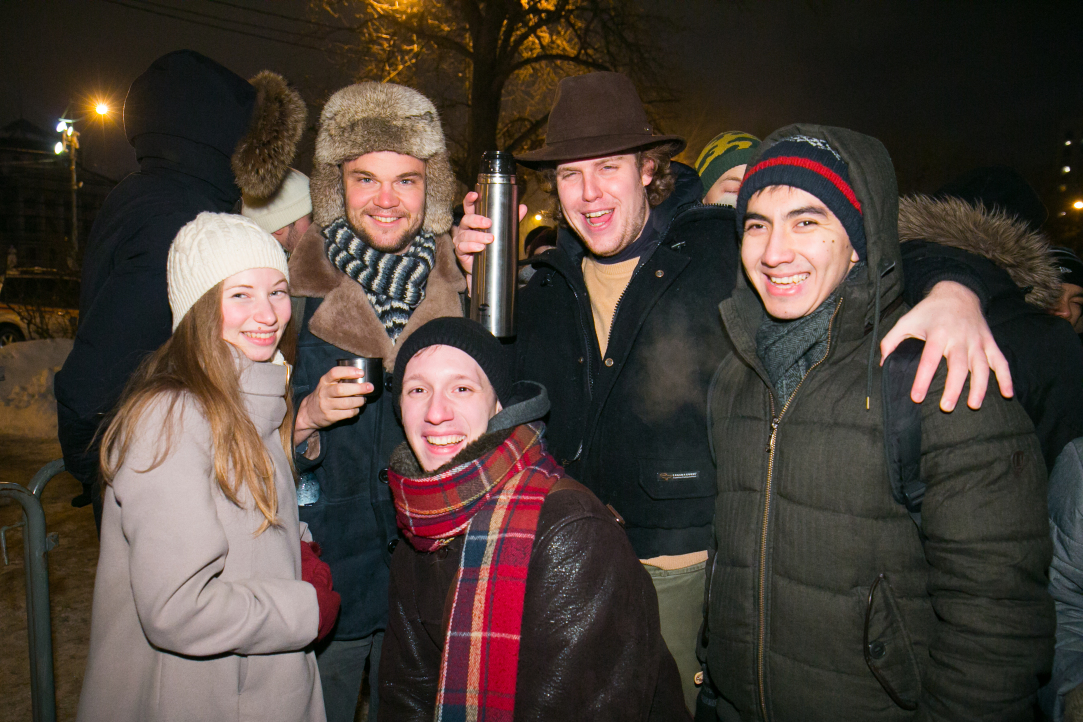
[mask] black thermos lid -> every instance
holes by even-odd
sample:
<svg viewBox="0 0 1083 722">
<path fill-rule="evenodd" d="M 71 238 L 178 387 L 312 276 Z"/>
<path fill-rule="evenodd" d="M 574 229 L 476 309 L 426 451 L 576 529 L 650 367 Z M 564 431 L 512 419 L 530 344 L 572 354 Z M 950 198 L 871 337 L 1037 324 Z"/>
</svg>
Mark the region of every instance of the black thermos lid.
<svg viewBox="0 0 1083 722">
<path fill-rule="evenodd" d="M 505 151 L 485 151 L 482 156 L 479 173 L 489 175 L 514 175 L 516 170 L 516 163 L 512 153 Z"/>
</svg>

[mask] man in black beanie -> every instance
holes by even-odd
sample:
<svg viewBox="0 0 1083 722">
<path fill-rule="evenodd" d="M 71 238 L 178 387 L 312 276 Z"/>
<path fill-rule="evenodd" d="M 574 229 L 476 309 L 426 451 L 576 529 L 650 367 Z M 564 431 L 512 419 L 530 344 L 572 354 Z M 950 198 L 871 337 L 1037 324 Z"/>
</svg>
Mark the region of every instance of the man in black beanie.
<svg viewBox="0 0 1083 722">
<path fill-rule="evenodd" d="M 100 525 L 101 504 L 97 490 L 98 449 L 94 436 L 138 364 L 171 336 L 172 321 L 166 290 L 166 258 L 171 242 L 181 227 L 203 212 L 232 212 L 243 192 L 251 197 L 268 197 L 276 191 L 294 156 L 307 114 L 303 101 L 281 76 L 264 70 L 249 82 L 194 50 L 179 50 L 159 58 L 132 83 L 123 108 L 124 130 L 137 155 L 141 170 L 128 176 L 110 193 L 92 227 L 83 261 L 79 327 L 73 349 L 54 381 L 60 440 L 67 470 L 84 485 L 83 503 L 94 498 L 96 524 Z"/>
<path fill-rule="evenodd" d="M 1054 247 L 1052 251 L 1053 261 L 1059 273 L 1060 287 L 1060 294 L 1056 302 L 1049 308 L 1053 314 L 1068 321 L 1072 326 L 1076 334 L 1083 334 L 1083 262 L 1075 252 L 1065 247 Z"/>
<path fill-rule="evenodd" d="M 512 383 L 512 369 L 497 340 L 473 321 L 445 316 L 422 325 L 404 343 L 396 359 L 393 392 L 407 440 L 393 453 L 388 473 L 399 527 L 407 542 L 398 545 L 391 559 L 389 614 L 379 673 L 380 720 L 475 719 L 687 720 L 677 668 L 660 633 L 657 602 L 651 579 L 638 560 L 616 516 L 587 489 L 568 477 L 546 449 L 542 416 L 549 410 L 545 388 L 535 382 Z"/>
</svg>

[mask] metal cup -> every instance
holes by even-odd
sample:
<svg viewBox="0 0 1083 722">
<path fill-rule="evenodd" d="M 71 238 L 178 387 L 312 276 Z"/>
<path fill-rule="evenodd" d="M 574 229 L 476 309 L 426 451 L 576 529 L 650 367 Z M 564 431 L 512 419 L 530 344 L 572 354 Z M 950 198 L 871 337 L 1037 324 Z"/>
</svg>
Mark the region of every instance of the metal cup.
<svg viewBox="0 0 1083 722">
<path fill-rule="evenodd" d="M 370 400 L 374 400 L 380 396 L 383 390 L 383 358 L 376 358 L 356 357 L 337 360 L 337 366 L 351 366 L 362 370 L 364 375 L 362 379 L 342 379 L 338 383 L 356 383 L 365 382 L 373 384 L 374 391 L 363 396 Z"/>
</svg>

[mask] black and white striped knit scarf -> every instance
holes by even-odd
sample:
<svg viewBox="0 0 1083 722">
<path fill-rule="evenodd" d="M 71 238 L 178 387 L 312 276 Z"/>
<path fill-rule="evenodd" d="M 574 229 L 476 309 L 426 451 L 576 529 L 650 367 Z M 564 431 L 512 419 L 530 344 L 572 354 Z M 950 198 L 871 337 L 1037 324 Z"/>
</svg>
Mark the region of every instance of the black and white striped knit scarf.
<svg viewBox="0 0 1083 722">
<path fill-rule="evenodd" d="M 328 258 L 334 265 L 360 284 L 373 308 L 392 341 L 396 340 L 407 323 L 413 311 L 424 298 L 427 279 L 435 262 L 435 238 L 431 233 L 419 232 L 406 251 L 399 255 L 379 251 L 368 245 L 353 232 L 345 218 L 339 218 L 323 230 Z"/>
</svg>

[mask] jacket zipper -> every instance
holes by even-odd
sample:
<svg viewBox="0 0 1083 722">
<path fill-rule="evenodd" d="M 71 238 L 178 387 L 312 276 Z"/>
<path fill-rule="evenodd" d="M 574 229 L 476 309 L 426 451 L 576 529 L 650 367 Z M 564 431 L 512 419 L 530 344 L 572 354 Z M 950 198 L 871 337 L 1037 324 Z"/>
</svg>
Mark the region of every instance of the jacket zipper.
<svg viewBox="0 0 1083 722">
<path fill-rule="evenodd" d="M 765 452 L 769 454 L 765 491 L 759 571 L 758 616 L 759 623 L 757 656 L 759 697 L 762 719 L 767 722 L 765 687 L 765 656 L 764 652 L 766 629 L 765 593 L 766 581 L 766 564 L 768 533 L 768 524 L 770 509 L 777 436 L 780 423 L 806 378 L 821 364 L 825 361 L 830 352 L 833 323 L 842 304 L 840 297 L 828 326 L 828 343 L 824 354 L 804 375 L 777 416 L 775 414 L 775 401 L 773 390 L 769 388 L 769 393 L 771 420 L 770 425 L 771 431 Z"/>
<path fill-rule="evenodd" d="M 620 295 L 615 305 L 612 317 L 610 323 L 609 331 L 607 335 L 607 352 L 609 349 L 612 337 L 612 333 L 621 303 L 626 294 L 628 288 L 632 284 L 642 268 L 647 263 L 637 263 L 637 266 L 630 277 L 628 282 Z M 664 241 L 664 235 L 662 240 Z"/>
</svg>

